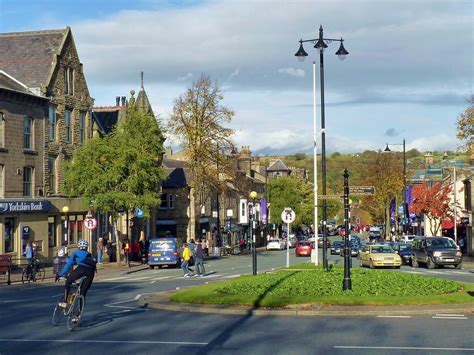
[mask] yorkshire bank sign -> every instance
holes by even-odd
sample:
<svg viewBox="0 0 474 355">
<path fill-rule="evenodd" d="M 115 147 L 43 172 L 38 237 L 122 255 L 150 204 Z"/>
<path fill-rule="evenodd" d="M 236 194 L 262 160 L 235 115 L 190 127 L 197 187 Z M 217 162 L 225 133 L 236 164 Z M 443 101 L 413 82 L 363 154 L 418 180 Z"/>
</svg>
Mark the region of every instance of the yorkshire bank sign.
<svg viewBox="0 0 474 355">
<path fill-rule="evenodd" d="M 0 203 L 0 214 L 15 213 L 21 213 L 42 212 L 49 212 L 51 209 L 51 201 L 5 201 Z"/>
</svg>

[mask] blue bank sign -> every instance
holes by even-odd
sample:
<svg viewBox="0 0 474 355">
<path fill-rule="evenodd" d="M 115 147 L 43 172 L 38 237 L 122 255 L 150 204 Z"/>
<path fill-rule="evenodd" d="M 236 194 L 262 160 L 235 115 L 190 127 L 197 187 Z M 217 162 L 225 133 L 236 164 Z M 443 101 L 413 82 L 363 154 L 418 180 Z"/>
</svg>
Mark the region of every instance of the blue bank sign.
<svg viewBox="0 0 474 355">
<path fill-rule="evenodd" d="M 22 213 L 43 212 L 49 212 L 51 209 L 51 201 L 5 201 L 0 203 L 0 214 L 13 213 Z"/>
</svg>

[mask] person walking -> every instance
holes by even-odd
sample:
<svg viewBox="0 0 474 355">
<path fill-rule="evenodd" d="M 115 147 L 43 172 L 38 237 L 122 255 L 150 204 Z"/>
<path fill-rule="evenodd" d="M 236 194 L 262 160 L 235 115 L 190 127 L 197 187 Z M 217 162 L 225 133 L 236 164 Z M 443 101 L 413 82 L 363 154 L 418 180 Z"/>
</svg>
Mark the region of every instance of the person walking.
<svg viewBox="0 0 474 355">
<path fill-rule="evenodd" d="M 194 239 L 191 239 L 188 245 L 188 246 L 190 250 L 192 259 L 195 260 L 195 256 L 196 246 Z"/>
<path fill-rule="evenodd" d="M 195 256 L 195 264 L 197 275 L 201 277 L 205 276 L 204 260 L 204 257 L 202 245 L 202 241 L 200 239 L 196 247 Z"/>
<path fill-rule="evenodd" d="M 245 248 L 245 241 L 242 235 L 240 238 L 239 244 L 240 248 L 240 253 L 242 254 Z"/>
<path fill-rule="evenodd" d="M 142 231 L 139 242 L 140 247 L 141 261 L 142 264 L 146 264 L 148 261 L 148 251 L 149 243 L 143 232 Z"/>
<path fill-rule="evenodd" d="M 104 249 L 104 244 L 103 239 L 104 238 L 100 237 L 97 243 L 97 262 L 98 264 L 102 264 L 102 260 Z"/>
<path fill-rule="evenodd" d="M 189 262 L 191 258 L 191 253 L 189 247 L 187 243 L 184 243 L 183 247 L 184 247 L 182 255 L 182 259 L 181 268 L 182 268 L 184 273 L 184 277 L 189 277 L 191 276 L 191 272 L 189 269 Z"/>
</svg>

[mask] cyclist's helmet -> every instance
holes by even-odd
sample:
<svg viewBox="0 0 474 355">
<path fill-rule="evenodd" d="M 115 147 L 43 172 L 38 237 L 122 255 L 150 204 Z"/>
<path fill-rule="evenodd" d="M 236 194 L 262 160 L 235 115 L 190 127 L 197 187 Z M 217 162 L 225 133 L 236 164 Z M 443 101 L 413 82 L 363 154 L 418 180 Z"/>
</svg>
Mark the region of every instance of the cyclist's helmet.
<svg viewBox="0 0 474 355">
<path fill-rule="evenodd" d="M 89 245 L 89 243 L 87 241 L 83 240 L 79 240 L 78 243 L 78 248 L 80 249 L 87 250 Z"/>
</svg>

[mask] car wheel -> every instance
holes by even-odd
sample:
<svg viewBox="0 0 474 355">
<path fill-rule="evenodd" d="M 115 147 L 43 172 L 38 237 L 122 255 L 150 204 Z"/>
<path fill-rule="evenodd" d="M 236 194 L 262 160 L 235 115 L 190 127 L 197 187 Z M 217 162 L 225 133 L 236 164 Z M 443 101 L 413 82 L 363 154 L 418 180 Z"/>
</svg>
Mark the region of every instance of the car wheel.
<svg viewBox="0 0 474 355">
<path fill-rule="evenodd" d="M 369 265 L 370 269 L 374 269 L 375 267 L 372 260 L 370 260 Z"/>
<path fill-rule="evenodd" d="M 416 257 L 412 257 L 411 264 L 413 268 L 418 268 L 419 266 L 418 261 L 417 263 Z"/>
<path fill-rule="evenodd" d="M 155 266 L 153 265 L 149 265 L 149 266 L 150 269 L 154 269 Z"/>
<path fill-rule="evenodd" d="M 158 265 L 158 268 L 161 269 L 162 269 L 163 266 L 162 265 Z"/>
<path fill-rule="evenodd" d="M 426 265 L 428 269 L 434 269 L 435 267 L 435 265 L 432 259 L 430 258 L 432 257 L 428 257 Z"/>
<path fill-rule="evenodd" d="M 462 270 L 462 263 L 455 265 L 455 268 L 460 270 L 461 268 Z"/>
</svg>

